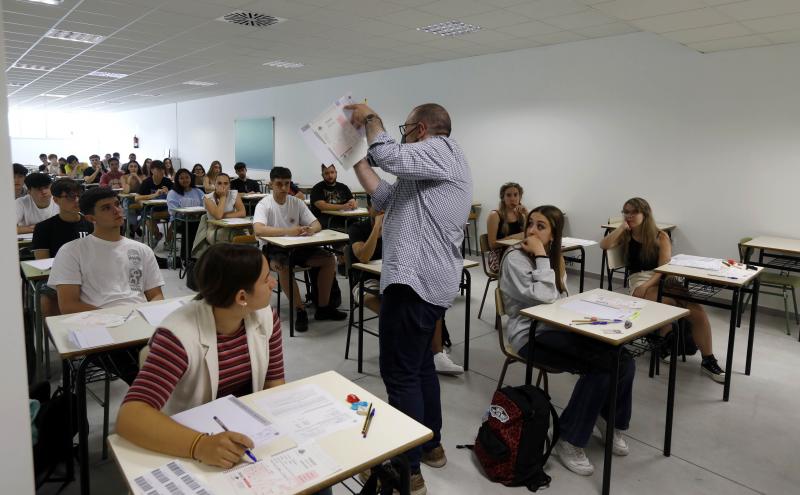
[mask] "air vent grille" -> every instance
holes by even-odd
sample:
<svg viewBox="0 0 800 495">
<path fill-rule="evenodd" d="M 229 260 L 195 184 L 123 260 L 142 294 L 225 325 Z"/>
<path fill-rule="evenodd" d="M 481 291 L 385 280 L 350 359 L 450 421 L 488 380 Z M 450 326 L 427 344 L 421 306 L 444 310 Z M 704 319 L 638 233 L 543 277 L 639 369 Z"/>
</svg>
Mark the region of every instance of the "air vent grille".
<svg viewBox="0 0 800 495">
<path fill-rule="evenodd" d="M 217 19 L 217 20 L 234 24 L 251 27 L 264 28 L 286 21 L 286 19 L 273 16 L 261 13 L 245 11 L 234 11 Z"/>
</svg>

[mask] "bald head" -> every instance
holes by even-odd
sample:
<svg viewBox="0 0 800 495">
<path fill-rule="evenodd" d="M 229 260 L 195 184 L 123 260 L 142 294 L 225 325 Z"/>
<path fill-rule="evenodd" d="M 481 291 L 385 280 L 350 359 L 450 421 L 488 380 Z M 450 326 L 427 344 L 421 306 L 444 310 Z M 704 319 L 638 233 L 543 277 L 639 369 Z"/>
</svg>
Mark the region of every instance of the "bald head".
<svg viewBox="0 0 800 495">
<path fill-rule="evenodd" d="M 451 122 L 450 117 L 445 108 L 440 105 L 433 103 L 428 103 L 416 107 L 412 112 L 413 117 L 412 121 L 421 122 L 425 123 L 430 135 L 440 135 L 449 136 L 451 132 Z"/>
</svg>

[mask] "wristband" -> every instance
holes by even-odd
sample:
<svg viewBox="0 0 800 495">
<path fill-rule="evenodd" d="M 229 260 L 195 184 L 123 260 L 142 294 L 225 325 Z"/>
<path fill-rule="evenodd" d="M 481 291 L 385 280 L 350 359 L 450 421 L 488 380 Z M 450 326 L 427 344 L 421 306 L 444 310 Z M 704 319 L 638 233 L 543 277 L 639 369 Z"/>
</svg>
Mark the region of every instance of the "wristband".
<svg viewBox="0 0 800 495">
<path fill-rule="evenodd" d="M 199 461 L 200 460 L 195 457 L 195 449 L 201 438 L 202 438 L 209 435 L 206 433 L 198 433 L 198 434 L 195 438 L 190 448 L 190 457 L 191 459 Z"/>
</svg>

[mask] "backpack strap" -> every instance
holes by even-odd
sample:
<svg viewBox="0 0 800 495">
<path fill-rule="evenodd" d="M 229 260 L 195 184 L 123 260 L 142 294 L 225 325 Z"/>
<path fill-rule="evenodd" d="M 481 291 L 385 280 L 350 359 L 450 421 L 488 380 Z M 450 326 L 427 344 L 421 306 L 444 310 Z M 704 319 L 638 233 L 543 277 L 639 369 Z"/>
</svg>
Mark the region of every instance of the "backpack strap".
<svg viewBox="0 0 800 495">
<path fill-rule="evenodd" d="M 551 453 L 560 436 L 559 432 L 560 426 L 558 414 L 551 402 L 548 394 L 537 387 L 531 386 L 521 386 L 517 387 L 507 387 L 501 390 L 512 398 L 516 392 L 525 397 L 529 400 L 524 402 L 524 404 L 514 401 L 523 412 L 528 415 L 532 413 L 529 403 L 533 401 L 535 392 L 541 393 L 548 401 L 549 408 L 552 422 L 552 440 L 547 442 L 547 448 L 543 460 L 543 465 L 548 460 Z M 506 388 L 511 390 L 511 394 L 508 394 L 509 390 L 506 390 Z"/>
</svg>

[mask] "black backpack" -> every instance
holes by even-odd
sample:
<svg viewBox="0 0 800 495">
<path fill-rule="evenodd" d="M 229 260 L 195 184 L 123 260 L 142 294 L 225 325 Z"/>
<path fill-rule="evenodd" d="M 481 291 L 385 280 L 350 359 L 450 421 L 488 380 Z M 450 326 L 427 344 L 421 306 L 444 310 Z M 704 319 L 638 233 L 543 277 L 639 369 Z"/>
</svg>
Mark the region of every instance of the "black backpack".
<svg viewBox="0 0 800 495">
<path fill-rule="evenodd" d="M 41 382 L 31 387 L 29 391 L 30 398 L 38 400 L 41 406 L 35 419 L 34 424 L 38 431 L 38 441 L 33 447 L 34 464 L 37 486 L 41 486 L 52 474 L 61 463 L 72 462 L 72 440 L 78 431 L 78 421 L 77 398 L 72 392 L 71 403 L 71 414 L 68 405 L 68 398 L 63 389 L 59 387 L 51 397 L 49 383 Z M 72 418 L 69 425 L 67 418 Z"/>
<path fill-rule="evenodd" d="M 370 469 L 370 475 L 358 495 L 410 495 L 410 478 L 409 465 L 405 456 L 401 455 L 385 461 L 381 464 Z"/>
<path fill-rule="evenodd" d="M 558 415 L 553 407 L 547 394 L 539 388 L 531 385 L 524 385 L 516 387 L 505 387 L 495 392 L 486 416 L 480 428 L 474 445 L 462 445 L 456 447 L 473 449 L 477 458 L 489 479 L 507 486 L 525 486 L 531 491 L 548 486 L 551 480 L 543 469 L 558 438 L 559 426 Z M 548 431 L 552 419 L 553 435 L 552 440 L 548 438 Z"/>
<path fill-rule="evenodd" d="M 336 277 L 334 277 L 332 284 L 328 307 L 335 308 L 339 308 L 342 303 L 342 294 Z M 311 303 L 319 309 L 317 284 L 318 276 L 320 269 L 315 267 L 310 269 L 309 274 L 309 279 L 311 282 Z"/>
</svg>

